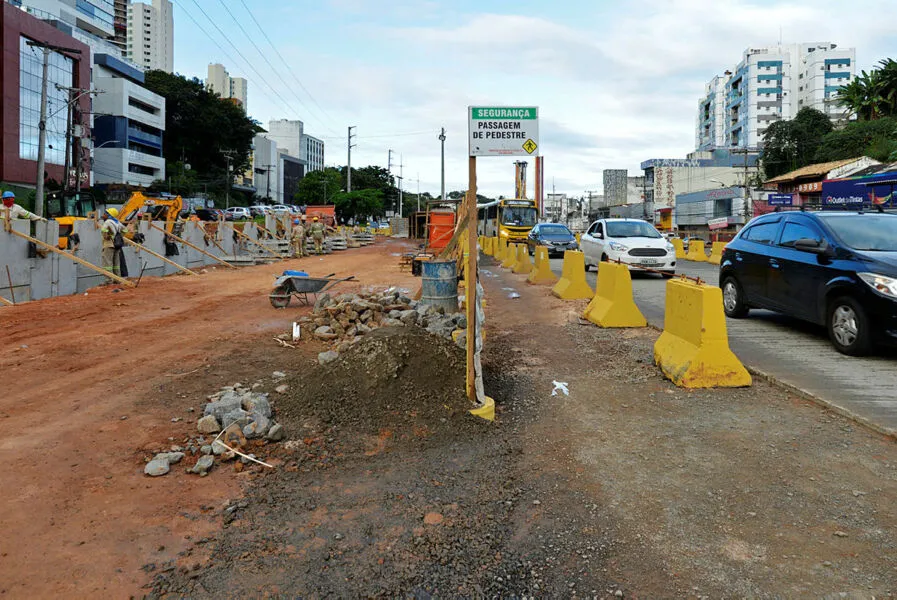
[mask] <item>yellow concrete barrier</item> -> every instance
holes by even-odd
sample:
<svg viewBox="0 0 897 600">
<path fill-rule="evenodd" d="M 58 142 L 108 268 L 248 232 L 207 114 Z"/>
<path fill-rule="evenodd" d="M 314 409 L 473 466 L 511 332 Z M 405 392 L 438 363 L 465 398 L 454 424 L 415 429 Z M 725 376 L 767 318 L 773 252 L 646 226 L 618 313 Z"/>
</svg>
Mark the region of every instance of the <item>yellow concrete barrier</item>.
<svg viewBox="0 0 897 600">
<path fill-rule="evenodd" d="M 686 259 L 686 254 L 684 248 L 683 240 L 680 238 L 671 238 L 670 243 L 675 247 L 675 255 L 677 260 Z"/>
<path fill-rule="evenodd" d="M 505 255 L 501 263 L 501 267 L 509 269 L 513 268 L 517 261 L 517 248 L 518 244 L 509 244 Z"/>
<path fill-rule="evenodd" d="M 517 244 L 517 259 L 511 271 L 516 274 L 523 274 L 527 275 L 533 271 L 533 264 L 530 259 L 528 247 L 526 244 Z"/>
<path fill-rule="evenodd" d="M 480 243 L 481 249 L 483 254 L 487 255 L 491 255 L 491 237 L 483 236 Z"/>
<path fill-rule="evenodd" d="M 703 240 L 690 240 L 688 252 L 684 259 L 696 262 L 707 262 L 707 257 Z"/>
<path fill-rule="evenodd" d="M 535 284 L 555 284 L 558 280 L 551 270 L 550 265 L 550 261 L 547 248 L 543 246 L 537 246 L 535 252 L 535 267 L 530 273 L 527 279 L 528 283 Z"/>
<path fill-rule="evenodd" d="M 750 386 L 752 382 L 751 376 L 729 347 L 721 290 L 717 287 L 694 283 L 683 279 L 674 279 L 667 282 L 664 330 L 654 347 L 655 362 L 669 379 L 678 386 L 689 388 L 728 387 L 741 387 Z"/>
<path fill-rule="evenodd" d="M 499 237 L 498 240 L 498 245 L 496 251 L 493 256 L 499 262 L 503 261 L 506 255 L 507 249 L 507 239 Z"/>
<path fill-rule="evenodd" d="M 559 298 L 567 300 L 584 299 L 589 299 L 593 297 L 594 292 L 587 283 L 585 277 L 584 256 L 581 251 L 575 251 L 567 250 L 565 252 L 561 278 L 552 289 L 552 293 Z"/>
<path fill-rule="evenodd" d="M 577 244 L 580 244 L 581 242 L 581 238 L 582 234 L 581 233 L 577 233 L 576 232 L 575 237 Z"/>
<path fill-rule="evenodd" d="M 708 262 L 716 265 L 721 265 L 722 253 L 727 244 L 726 242 L 713 242 L 710 255 L 707 260 Z"/>
<path fill-rule="evenodd" d="M 634 302 L 630 272 L 626 265 L 606 262 L 600 262 L 598 269 L 598 277 L 595 295 L 583 314 L 584 318 L 597 325 L 606 328 L 645 327 L 648 323 Z"/>
<path fill-rule="evenodd" d="M 489 255 L 495 257 L 498 251 L 498 237 L 491 237 L 487 239 L 489 240 L 488 245 L 490 249 Z"/>
</svg>

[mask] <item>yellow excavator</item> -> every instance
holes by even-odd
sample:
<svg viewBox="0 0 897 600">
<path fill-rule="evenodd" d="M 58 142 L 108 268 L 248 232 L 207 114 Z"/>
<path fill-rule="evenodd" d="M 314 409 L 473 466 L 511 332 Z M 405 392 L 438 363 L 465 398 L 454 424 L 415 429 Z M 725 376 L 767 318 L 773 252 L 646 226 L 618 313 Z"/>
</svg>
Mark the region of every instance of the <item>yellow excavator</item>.
<svg viewBox="0 0 897 600">
<path fill-rule="evenodd" d="M 76 196 L 70 195 L 64 195 L 61 191 L 53 194 L 49 194 L 46 201 L 46 218 L 55 220 L 59 225 L 58 248 L 64 250 L 70 248 L 70 239 L 75 221 L 91 219 L 97 212 L 96 202 L 90 192 L 83 192 Z M 74 239 L 71 245 L 77 246 L 78 240 Z"/>
<path fill-rule="evenodd" d="M 149 196 L 139 192 L 133 192 L 128 201 L 120 208 L 118 220 L 126 226 L 139 219 L 147 219 L 153 221 L 165 221 L 164 229 L 168 233 L 174 233 L 174 228 L 179 219 L 179 215 L 184 206 L 181 196 Z"/>
</svg>

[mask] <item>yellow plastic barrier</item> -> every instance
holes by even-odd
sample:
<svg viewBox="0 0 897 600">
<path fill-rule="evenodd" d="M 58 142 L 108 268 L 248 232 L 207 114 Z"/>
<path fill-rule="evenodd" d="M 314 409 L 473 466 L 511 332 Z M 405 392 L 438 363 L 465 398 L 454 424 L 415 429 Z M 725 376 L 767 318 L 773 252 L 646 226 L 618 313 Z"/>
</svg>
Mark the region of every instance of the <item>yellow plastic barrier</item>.
<svg viewBox="0 0 897 600">
<path fill-rule="evenodd" d="M 527 275 L 533 271 L 533 264 L 530 259 L 528 247 L 526 244 L 517 244 L 517 259 L 511 271 L 516 274 L 523 274 Z"/>
<path fill-rule="evenodd" d="M 696 262 L 707 262 L 707 257 L 703 240 L 690 240 L 688 252 L 684 259 Z"/>
<path fill-rule="evenodd" d="M 527 279 L 528 283 L 535 284 L 555 284 L 558 280 L 550 268 L 550 261 L 547 248 L 543 246 L 536 246 L 535 267 L 530 273 Z"/>
<path fill-rule="evenodd" d="M 585 274 L 584 254 L 580 251 L 575 251 L 567 250 L 565 252 L 561 278 L 552 289 L 552 293 L 559 298 L 567 300 L 584 299 L 589 299 L 593 297 L 594 293 L 586 281 Z"/>
<path fill-rule="evenodd" d="M 669 379 L 678 386 L 688 388 L 729 387 L 741 387 L 750 386 L 752 382 L 751 376 L 729 347 L 721 290 L 717 287 L 694 283 L 683 279 L 674 279 L 667 282 L 664 330 L 654 347 L 655 362 Z"/>
<path fill-rule="evenodd" d="M 681 238 L 671 238 L 670 243 L 675 247 L 675 255 L 678 260 L 685 259 L 686 255 L 683 242 Z"/>
<path fill-rule="evenodd" d="M 577 244 L 581 244 L 581 238 L 582 234 L 581 233 L 577 233 L 576 232 L 575 237 Z"/>
<path fill-rule="evenodd" d="M 645 327 L 648 323 L 634 302 L 631 277 L 628 267 L 622 264 L 601 262 L 598 268 L 598 277 L 595 295 L 583 314 L 583 318 L 601 327 L 608 328 Z"/>
<path fill-rule="evenodd" d="M 713 242 L 710 255 L 707 260 L 708 262 L 717 265 L 721 265 L 722 253 L 727 244 L 726 242 Z"/>
<path fill-rule="evenodd" d="M 505 255 L 501 264 L 501 267 L 509 269 L 513 268 L 517 261 L 517 248 L 518 244 L 509 244 Z"/>
</svg>

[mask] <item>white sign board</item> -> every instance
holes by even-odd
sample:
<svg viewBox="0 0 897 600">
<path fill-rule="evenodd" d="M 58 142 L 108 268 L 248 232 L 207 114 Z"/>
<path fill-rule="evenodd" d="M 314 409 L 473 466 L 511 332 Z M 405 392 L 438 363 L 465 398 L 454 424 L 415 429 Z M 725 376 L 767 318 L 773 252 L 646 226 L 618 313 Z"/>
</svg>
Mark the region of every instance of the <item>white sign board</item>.
<svg viewBox="0 0 897 600">
<path fill-rule="evenodd" d="M 539 156 L 538 107 L 488 107 L 470 106 L 469 111 L 469 156 Z"/>
</svg>

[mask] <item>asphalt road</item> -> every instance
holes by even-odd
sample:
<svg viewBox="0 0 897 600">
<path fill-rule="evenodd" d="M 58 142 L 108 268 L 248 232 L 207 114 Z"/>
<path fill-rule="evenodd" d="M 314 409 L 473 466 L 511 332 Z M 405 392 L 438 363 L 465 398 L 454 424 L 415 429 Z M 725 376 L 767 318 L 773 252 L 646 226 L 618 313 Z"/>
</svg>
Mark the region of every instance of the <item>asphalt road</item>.
<svg viewBox="0 0 897 600">
<path fill-rule="evenodd" d="M 842 355 L 831 347 L 825 328 L 763 310 L 752 310 L 747 319 L 727 319 L 730 347 L 744 363 L 794 387 L 798 388 L 869 421 L 882 429 L 897 433 L 897 350 L 880 348 L 873 356 L 859 358 Z M 664 318 L 665 282 L 659 275 L 633 274 L 633 288 L 635 301 L 651 324 L 662 328 Z M 714 285 L 718 284 L 718 266 L 681 260 L 676 272 L 699 277 Z M 552 271 L 561 274 L 562 259 L 551 259 Z M 593 270 L 587 274 L 588 283 L 595 288 L 597 274 Z"/>
</svg>

